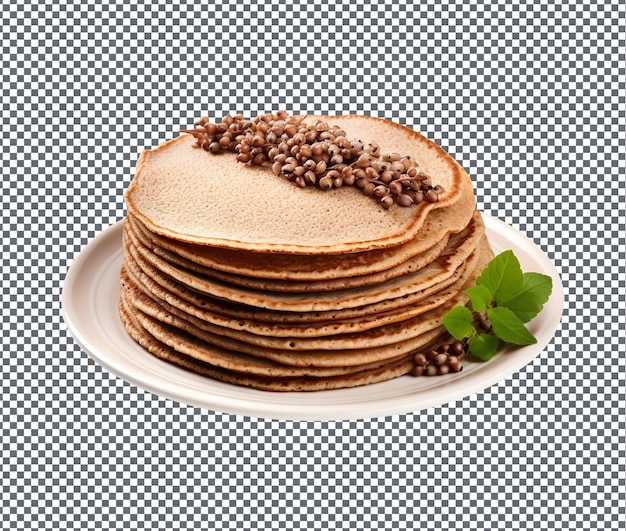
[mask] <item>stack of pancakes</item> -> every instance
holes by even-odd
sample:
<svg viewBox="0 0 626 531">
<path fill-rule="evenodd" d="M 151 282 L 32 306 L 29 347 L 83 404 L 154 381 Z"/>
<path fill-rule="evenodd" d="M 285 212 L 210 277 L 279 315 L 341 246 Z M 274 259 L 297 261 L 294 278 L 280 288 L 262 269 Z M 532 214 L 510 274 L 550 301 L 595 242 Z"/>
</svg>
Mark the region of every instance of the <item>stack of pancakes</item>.
<svg viewBox="0 0 626 531">
<path fill-rule="evenodd" d="M 412 372 L 416 353 L 428 350 L 447 339 L 441 318 L 453 306 L 466 303 L 465 288 L 470 286 L 492 256 L 481 215 L 476 209 L 471 181 L 461 167 L 438 146 L 412 130 L 384 120 L 353 115 L 323 118 L 331 124 L 339 124 L 348 137 L 379 144 L 383 151 L 410 154 L 443 190 L 438 202 L 386 209 L 351 186 L 325 191 L 313 188 L 301 189 L 263 167 L 239 163 L 233 153 L 210 154 L 194 147 L 194 137 L 185 134 L 141 154 L 134 179 L 126 194 L 128 213 L 124 223 L 124 261 L 121 273 L 120 317 L 132 338 L 156 356 L 217 380 L 272 391 L 309 391 L 356 386 L 383 381 Z"/>
</svg>

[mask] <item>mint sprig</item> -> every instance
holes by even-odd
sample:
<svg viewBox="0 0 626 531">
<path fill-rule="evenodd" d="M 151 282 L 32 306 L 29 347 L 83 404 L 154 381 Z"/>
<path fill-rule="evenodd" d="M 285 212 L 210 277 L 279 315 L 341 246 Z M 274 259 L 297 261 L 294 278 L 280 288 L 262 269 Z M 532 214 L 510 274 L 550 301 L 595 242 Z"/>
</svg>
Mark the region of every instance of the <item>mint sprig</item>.
<svg viewBox="0 0 626 531">
<path fill-rule="evenodd" d="M 552 279 L 546 275 L 530 272 L 524 273 L 516 256 L 510 249 L 498 255 L 490 261 L 477 279 L 475 285 L 465 290 L 469 300 L 468 306 L 455 306 L 443 318 L 443 323 L 448 332 L 456 339 L 466 343 L 470 355 L 483 361 L 489 360 L 497 350 L 501 342 L 517 345 L 527 345 L 536 343 L 536 339 L 524 325 L 539 314 L 552 292 Z"/>
</svg>

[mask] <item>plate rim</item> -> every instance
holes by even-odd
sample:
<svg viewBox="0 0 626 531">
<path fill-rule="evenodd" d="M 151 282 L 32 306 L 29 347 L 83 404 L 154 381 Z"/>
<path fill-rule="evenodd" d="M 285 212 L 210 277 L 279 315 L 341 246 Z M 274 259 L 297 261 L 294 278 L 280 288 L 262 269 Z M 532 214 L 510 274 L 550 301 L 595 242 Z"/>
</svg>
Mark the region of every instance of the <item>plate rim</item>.
<svg viewBox="0 0 626 531">
<path fill-rule="evenodd" d="M 519 230 L 488 214 L 483 213 L 487 234 L 505 232 L 515 236 L 516 246 L 522 249 L 527 256 L 537 259 L 548 268 L 553 281 L 553 290 L 548 304 L 559 316 L 551 316 L 549 330 L 543 332 L 537 344 L 519 349 L 516 357 L 503 357 L 499 352 L 500 363 L 481 364 L 481 369 L 467 375 L 459 372 L 452 382 L 455 391 L 443 396 L 438 393 L 430 393 L 430 398 L 414 397 L 405 394 L 388 397 L 381 403 L 370 400 L 356 400 L 333 405 L 332 401 L 317 405 L 316 411 L 305 409 L 300 402 L 291 403 L 283 398 L 292 394 L 314 396 L 324 393 L 348 392 L 367 396 L 367 386 L 327 391 L 282 393 L 254 390 L 210 380 L 210 387 L 221 387 L 238 390 L 232 396 L 216 395 L 210 392 L 200 394 L 195 390 L 167 386 L 167 381 L 158 378 L 147 381 L 145 374 L 134 374 L 121 366 L 95 346 L 88 333 L 81 327 L 72 303 L 74 290 L 94 255 L 108 245 L 118 248 L 118 255 L 111 256 L 108 263 L 117 263 L 121 254 L 122 219 L 101 231 L 85 245 L 70 263 L 63 281 L 60 300 L 62 317 L 70 334 L 83 351 L 96 363 L 114 375 L 139 388 L 160 396 L 185 404 L 217 412 L 269 419 L 300 421 L 342 421 L 413 413 L 450 403 L 482 391 L 491 386 L 512 376 L 535 359 L 553 339 L 561 324 L 564 306 L 564 290 L 559 272 L 543 250 Z M 157 367 L 169 367 L 172 372 L 182 371 L 193 379 L 207 379 L 153 357 Z M 238 395 L 257 395 L 258 400 L 252 400 Z M 105 269 L 103 265 L 100 269 L 101 277 Z M 133 342 L 136 349 L 144 349 Z M 119 240 L 119 245 L 114 245 L 115 238 Z M 264 395 L 268 400 L 259 400 Z"/>
</svg>

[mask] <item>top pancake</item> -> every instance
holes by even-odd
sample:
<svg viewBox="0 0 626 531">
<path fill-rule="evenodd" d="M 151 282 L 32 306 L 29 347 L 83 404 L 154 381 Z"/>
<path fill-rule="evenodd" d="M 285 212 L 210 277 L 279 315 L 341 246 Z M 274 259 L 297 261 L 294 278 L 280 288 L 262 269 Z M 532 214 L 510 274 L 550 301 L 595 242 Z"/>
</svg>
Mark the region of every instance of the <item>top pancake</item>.
<svg viewBox="0 0 626 531">
<path fill-rule="evenodd" d="M 391 247 L 406 243 L 418 234 L 430 212 L 456 204 L 465 188 L 471 185 L 464 170 L 440 147 L 415 131 L 398 124 L 377 118 L 353 115 L 345 116 L 309 117 L 308 120 L 323 119 L 342 128 L 350 139 L 379 143 L 382 152 L 395 152 L 411 156 L 430 177 L 433 185 L 441 185 L 444 189 L 436 203 L 425 202 L 406 208 L 394 205 L 387 211 L 375 200 L 362 194 L 356 187 L 344 187 L 325 192 L 311 187 L 302 189 L 283 178 L 275 176 L 269 168 L 238 163 L 234 153 L 209 154 L 200 149 L 193 149 L 195 139 L 190 135 L 183 135 L 142 153 L 137 164 L 136 174 L 125 195 L 128 213 L 138 219 L 151 232 L 181 242 L 238 250 L 270 253 L 317 254 L 351 253 Z"/>
<path fill-rule="evenodd" d="M 143 240 L 147 246 L 152 247 L 155 252 L 162 249 L 175 253 L 185 259 L 210 268 L 227 273 L 243 275 L 256 278 L 296 281 L 317 281 L 366 275 L 391 269 L 422 253 L 431 249 L 451 234 L 458 233 L 467 226 L 475 212 L 475 201 L 471 180 L 466 174 L 462 195 L 452 206 L 435 210 L 428 215 L 423 225 L 414 238 L 404 244 L 392 247 L 349 253 L 349 260 L 345 254 L 316 254 L 302 255 L 290 253 L 264 253 L 212 247 L 179 242 L 159 235 L 150 231 L 136 219 L 129 215 L 127 218 L 133 229 Z"/>
</svg>

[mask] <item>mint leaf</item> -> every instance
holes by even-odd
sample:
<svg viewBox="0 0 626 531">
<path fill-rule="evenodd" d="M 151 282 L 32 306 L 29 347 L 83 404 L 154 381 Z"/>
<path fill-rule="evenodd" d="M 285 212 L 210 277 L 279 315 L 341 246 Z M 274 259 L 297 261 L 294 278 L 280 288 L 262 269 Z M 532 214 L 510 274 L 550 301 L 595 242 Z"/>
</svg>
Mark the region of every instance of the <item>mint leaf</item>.
<svg viewBox="0 0 626 531">
<path fill-rule="evenodd" d="M 468 344 L 468 353 L 482 361 L 488 361 L 497 350 L 500 341 L 496 336 L 488 334 L 480 334 L 471 338 Z"/>
<path fill-rule="evenodd" d="M 491 323 L 494 332 L 501 340 L 518 345 L 526 345 L 536 343 L 536 338 L 528 331 L 518 316 L 511 310 L 505 307 L 495 307 L 487 310 L 488 319 Z"/>
<path fill-rule="evenodd" d="M 470 301 L 469 306 L 456 306 L 443 316 L 443 323 L 448 332 L 457 340 L 467 340 L 467 349 L 470 355 L 483 361 L 489 360 L 497 350 L 501 341 L 517 345 L 535 344 L 537 340 L 524 325 L 542 310 L 552 291 L 552 280 L 549 276 L 537 273 L 522 273 L 519 261 L 512 251 L 508 250 L 501 253 L 491 260 L 476 280 L 475 285 L 464 290 Z M 474 321 L 483 320 L 485 309 L 491 328 L 482 334 L 474 326 Z"/>
<path fill-rule="evenodd" d="M 490 290 L 484 286 L 472 286 L 466 290 L 466 294 L 467 294 L 471 302 L 473 310 L 477 312 L 481 312 L 485 310 L 490 303 L 492 302 L 493 296 Z"/>
<path fill-rule="evenodd" d="M 496 302 L 499 305 L 514 297 L 521 291 L 523 284 L 523 275 L 519 261 L 511 249 L 501 253 L 491 260 L 476 281 L 476 285 L 485 287 L 493 294 L 493 298 Z"/>
<path fill-rule="evenodd" d="M 457 340 L 458 340 L 475 335 L 475 330 L 473 326 L 473 316 L 471 311 L 465 306 L 456 306 L 444 315 L 443 319 L 443 323 L 448 332 Z"/>
<path fill-rule="evenodd" d="M 547 301 L 552 291 L 552 278 L 542 274 L 529 272 L 523 274 L 523 282 L 521 291 L 511 299 L 507 300 L 503 305 L 513 311 L 518 318 L 523 322 L 528 322 L 540 312 Z"/>
</svg>

